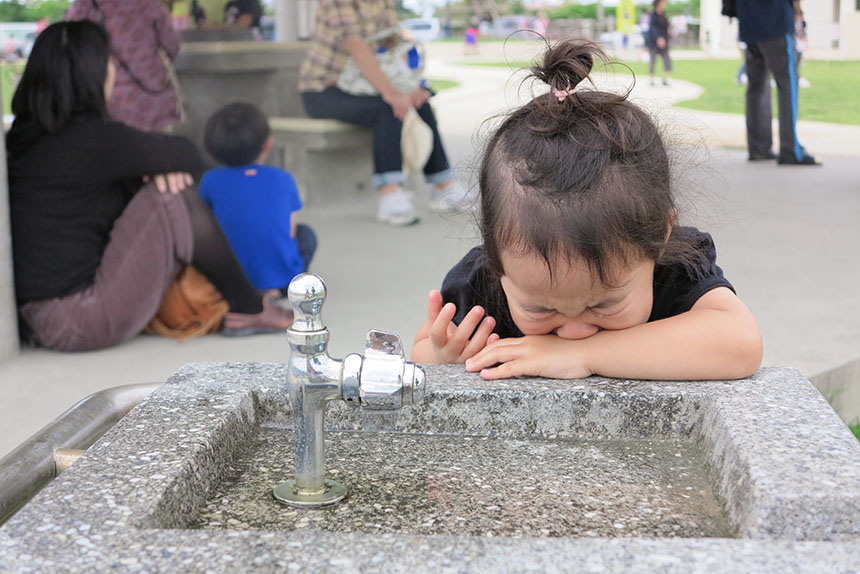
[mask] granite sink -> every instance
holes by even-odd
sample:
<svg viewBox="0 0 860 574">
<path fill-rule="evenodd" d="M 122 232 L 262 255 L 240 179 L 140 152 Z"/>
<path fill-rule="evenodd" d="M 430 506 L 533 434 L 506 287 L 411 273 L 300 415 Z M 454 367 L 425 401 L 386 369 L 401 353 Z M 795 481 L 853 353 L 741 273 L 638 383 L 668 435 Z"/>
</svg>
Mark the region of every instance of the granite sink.
<svg viewBox="0 0 860 574">
<path fill-rule="evenodd" d="M 733 572 L 754 563 L 766 570 L 798 565 L 797 572 L 847 571 L 860 560 L 860 445 L 808 381 L 791 369 L 767 368 L 745 381 L 687 382 L 626 381 L 599 378 L 565 381 L 524 378 L 490 383 L 455 366 L 428 366 L 428 394 L 422 404 L 404 408 L 398 414 L 372 415 L 334 401 L 326 411 L 327 474 L 352 489 L 345 501 L 327 508 L 304 511 L 282 506 L 273 499 L 272 486 L 293 475 L 292 425 L 283 364 L 187 365 L 128 415 L 0 530 L 0 571 L 45 571 L 92 572 L 124 570 L 159 571 L 337 571 L 381 568 L 391 572 L 554 571 L 565 556 L 588 556 L 598 572 L 635 571 L 634 563 L 656 572 Z"/>
</svg>

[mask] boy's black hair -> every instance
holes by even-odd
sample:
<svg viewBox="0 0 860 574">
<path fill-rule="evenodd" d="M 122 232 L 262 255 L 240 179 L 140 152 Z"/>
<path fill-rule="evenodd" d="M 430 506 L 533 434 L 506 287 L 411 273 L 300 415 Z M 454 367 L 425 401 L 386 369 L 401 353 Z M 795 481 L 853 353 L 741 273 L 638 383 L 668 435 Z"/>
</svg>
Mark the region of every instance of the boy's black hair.
<svg viewBox="0 0 860 574">
<path fill-rule="evenodd" d="M 548 48 L 542 62 L 531 69 L 532 76 L 549 85 L 550 92 L 539 96 L 507 116 L 489 140 L 484 151 L 479 177 L 482 236 L 489 262 L 496 273 L 504 274 L 500 252 L 535 253 L 549 268 L 560 259 L 582 259 L 605 286 L 613 286 L 615 266 L 645 259 L 695 264 L 702 255 L 674 234 L 666 241 L 676 213 L 672 190 L 669 159 L 657 126 L 645 112 L 621 95 L 595 90 L 575 90 L 591 73 L 595 58 L 607 58 L 596 44 L 568 39 Z"/>
<path fill-rule="evenodd" d="M 259 157 L 270 134 L 268 119 L 254 104 L 237 102 L 226 105 L 211 116 L 205 125 L 204 144 L 205 148 L 218 162 L 230 166 L 240 166 L 252 163 Z"/>
<path fill-rule="evenodd" d="M 110 52 L 110 39 L 103 27 L 90 21 L 65 21 L 50 25 L 38 35 L 12 100 L 11 109 L 15 116 L 25 121 L 34 121 L 46 131 L 55 132 L 62 128 L 74 115 L 89 114 L 106 118 L 105 83 Z"/>
</svg>

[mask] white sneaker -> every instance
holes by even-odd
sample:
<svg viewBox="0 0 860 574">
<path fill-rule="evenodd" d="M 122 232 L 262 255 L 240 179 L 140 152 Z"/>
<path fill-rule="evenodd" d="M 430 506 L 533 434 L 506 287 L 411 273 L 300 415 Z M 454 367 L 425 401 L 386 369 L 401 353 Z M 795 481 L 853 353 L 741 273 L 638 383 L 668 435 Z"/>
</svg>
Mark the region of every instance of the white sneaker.
<svg viewBox="0 0 860 574">
<path fill-rule="evenodd" d="M 411 199 L 411 193 L 400 188 L 391 193 L 381 196 L 378 203 L 378 207 L 376 217 L 377 221 L 389 224 L 395 226 L 404 226 L 416 223 L 419 219 Z"/>
<path fill-rule="evenodd" d="M 473 199 L 459 182 L 454 181 L 450 186 L 443 190 L 434 187 L 431 191 L 429 206 L 431 210 L 437 213 L 455 213 L 473 209 L 475 206 Z"/>
</svg>

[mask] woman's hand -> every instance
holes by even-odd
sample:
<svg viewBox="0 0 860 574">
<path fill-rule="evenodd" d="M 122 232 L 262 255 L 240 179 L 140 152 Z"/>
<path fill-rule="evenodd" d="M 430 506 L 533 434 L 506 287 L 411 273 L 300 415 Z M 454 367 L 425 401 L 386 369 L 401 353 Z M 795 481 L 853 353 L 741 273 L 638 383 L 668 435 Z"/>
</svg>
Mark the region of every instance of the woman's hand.
<svg viewBox="0 0 860 574">
<path fill-rule="evenodd" d="M 171 172 L 173 173 L 160 174 L 149 176 L 144 176 L 143 181 L 146 182 L 153 180 L 159 192 L 163 193 L 168 192 L 175 195 L 182 191 L 193 184 L 193 177 L 188 172 Z"/>
<path fill-rule="evenodd" d="M 412 102 L 411 95 L 394 90 L 382 96 L 384 101 L 391 107 L 396 118 L 402 121 L 404 120 L 410 108 L 414 107 Z"/>
<path fill-rule="evenodd" d="M 665 49 L 666 47 L 666 42 L 665 38 L 661 37 L 657 37 L 657 47 L 661 50 Z"/>
<path fill-rule="evenodd" d="M 499 340 L 499 336 L 492 332 L 496 321 L 491 316 L 486 316 L 483 308 L 479 306 L 474 306 L 457 327 L 452 321 L 456 313 L 456 307 L 453 303 L 443 304 L 441 293 L 435 290 L 430 292 L 428 307 L 428 333 L 437 361 L 441 363 L 454 363 L 461 364 L 484 348 L 488 343 Z"/>
<path fill-rule="evenodd" d="M 482 378 L 491 380 L 525 375 L 559 379 L 585 378 L 593 374 L 586 364 L 585 353 L 588 339 L 576 340 L 563 339 L 555 335 L 533 335 L 523 337 L 502 339 L 488 345 L 465 363 L 467 371 L 480 372 Z"/>
<path fill-rule="evenodd" d="M 430 95 L 431 95 L 429 91 L 422 87 L 420 87 L 409 94 L 412 106 L 417 109 L 424 105 L 429 99 Z"/>
</svg>

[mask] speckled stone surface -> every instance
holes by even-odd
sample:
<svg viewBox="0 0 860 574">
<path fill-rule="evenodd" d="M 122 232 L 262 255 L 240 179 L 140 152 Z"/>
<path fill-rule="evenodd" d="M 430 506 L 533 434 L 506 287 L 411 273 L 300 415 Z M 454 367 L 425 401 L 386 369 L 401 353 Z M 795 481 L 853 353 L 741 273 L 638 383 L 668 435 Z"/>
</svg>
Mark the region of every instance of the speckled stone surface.
<svg viewBox="0 0 860 574">
<path fill-rule="evenodd" d="M 734 534 L 713 493 L 700 452 L 687 441 L 536 440 L 342 431 L 329 432 L 326 443 L 327 476 L 351 487 L 348 503 L 309 512 L 285 507 L 274 500 L 272 486 L 295 474 L 290 455 L 294 450 L 293 432 L 286 428 L 262 428 L 254 440 L 254 448 L 236 458 L 190 528 L 296 530 L 437 535 L 505 536 L 674 537 L 730 537 Z"/>
<path fill-rule="evenodd" d="M 268 455 L 265 448 L 253 448 L 270 433 L 273 441 L 287 441 L 289 418 L 284 385 L 284 366 L 276 364 L 188 365 L 132 412 L 0 530 L 0 572 L 353 572 L 687 572 L 858 572 L 860 564 L 860 445 L 816 390 L 793 369 L 764 369 L 750 380 L 731 382 L 652 382 L 591 379 L 572 381 L 525 379 L 489 383 L 454 366 L 427 368 L 431 392 L 424 404 L 404 410 L 399 416 L 371 417 L 335 403 L 328 408 L 330 439 L 356 440 L 356 431 L 386 431 L 369 435 L 394 447 L 416 435 L 448 435 L 450 452 L 463 437 L 506 445 L 544 443 L 567 449 L 590 441 L 669 445 L 683 445 L 702 466 L 737 538 L 612 538 L 603 534 L 538 532 L 525 520 L 521 532 L 489 536 L 447 527 L 425 533 L 413 525 L 407 533 L 363 528 L 334 533 L 317 526 L 282 531 L 271 525 L 262 530 L 189 528 L 213 510 L 230 508 L 211 504 L 233 477 L 241 478 L 242 456 L 249 462 Z M 476 505 L 482 504 L 476 479 L 491 469 L 470 473 L 468 456 L 457 461 Z M 530 470 L 531 458 L 508 470 L 514 475 Z M 412 510 L 403 502 L 389 507 L 407 517 Z M 287 447 L 280 468 L 290 470 L 292 454 Z M 427 449 L 425 437 L 406 446 Z M 595 508 L 610 509 L 591 494 Z M 373 465 L 365 464 L 362 477 L 367 478 Z"/>
</svg>

